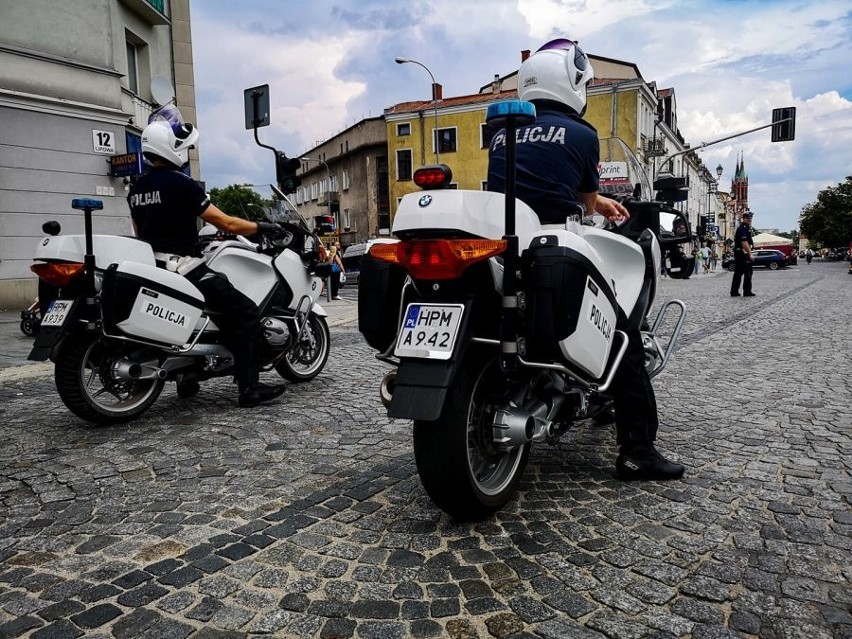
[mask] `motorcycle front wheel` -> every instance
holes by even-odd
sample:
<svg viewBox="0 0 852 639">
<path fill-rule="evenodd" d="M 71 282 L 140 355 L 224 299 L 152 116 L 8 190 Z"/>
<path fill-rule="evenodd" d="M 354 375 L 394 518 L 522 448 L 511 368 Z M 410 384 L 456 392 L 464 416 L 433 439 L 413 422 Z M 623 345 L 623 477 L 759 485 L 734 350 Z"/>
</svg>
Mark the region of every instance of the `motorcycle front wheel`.
<svg viewBox="0 0 852 639">
<path fill-rule="evenodd" d="M 281 377 L 293 382 L 300 382 L 312 380 L 322 371 L 328 359 L 330 351 L 330 331 L 325 318 L 312 314 L 309 318 L 304 330 L 298 340 L 275 366 L 276 370 Z"/>
<path fill-rule="evenodd" d="M 80 418 L 101 425 L 107 425 L 132 420 L 147 410 L 159 396 L 164 386 L 164 379 L 127 380 L 115 378 L 112 373 L 112 365 L 124 355 L 118 343 L 103 336 L 103 335 L 71 335 L 62 342 L 57 351 L 55 362 L 55 382 L 59 396 L 69 410 Z"/>
<path fill-rule="evenodd" d="M 36 320 L 31 317 L 27 317 L 22 319 L 20 323 L 20 329 L 24 335 L 30 337 L 34 337 L 37 331 L 37 327 Z"/>
<path fill-rule="evenodd" d="M 505 450 L 498 448 L 493 439 L 493 422 L 495 410 L 507 403 L 509 384 L 496 358 L 471 348 L 448 391 L 440 417 L 435 421 L 414 421 L 414 448 L 416 465 L 424 489 L 438 507 L 455 519 L 465 521 L 479 521 L 489 516 L 509 501 L 521 479 L 529 457 L 530 443 Z"/>
</svg>

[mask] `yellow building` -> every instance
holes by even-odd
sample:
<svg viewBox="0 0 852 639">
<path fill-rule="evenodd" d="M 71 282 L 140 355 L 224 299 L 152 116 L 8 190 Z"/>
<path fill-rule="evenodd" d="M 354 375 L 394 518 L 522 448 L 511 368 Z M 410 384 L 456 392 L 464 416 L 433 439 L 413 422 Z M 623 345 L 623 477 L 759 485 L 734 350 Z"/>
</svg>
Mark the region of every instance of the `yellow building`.
<svg viewBox="0 0 852 639">
<path fill-rule="evenodd" d="M 476 94 L 441 99 L 440 86 L 436 85 L 436 101 L 417 101 L 400 103 L 384 111 L 387 128 L 391 213 L 392 217 L 403 194 L 418 190 L 410 177 L 418 167 L 439 161 L 449 166 L 453 173 L 452 188 L 471 189 L 484 189 L 487 175 L 488 147 L 493 133 L 484 121 L 488 105 L 495 101 L 517 99 L 517 71 L 502 78 L 497 77 Z M 601 138 L 615 136 L 620 137 L 644 159 L 652 159 L 657 101 L 654 87 L 645 82 L 635 64 L 591 55 L 597 79 L 589 86 L 588 108 L 585 118 L 596 127 Z M 436 153 L 435 136 L 436 128 L 438 132 L 439 146 Z"/>
<path fill-rule="evenodd" d="M 440 84 L 433 88 L 435 100 L 400 103 L 385 110 L 388 151 L 388 172 L 391 220 L 403 195 L 418 190 L 411 178 L 415 168 L 438 161 L 449 166 L 453 173 L 453 188 L 484 189 L 487 176 L 488 146 L 494 132 L 484 123 L 488 105 L 498 100 L 517 99 L 517 71 L 503 77 L 497 76 L 477 94 L 441 99 Z M 680 154 L 689 149 L 678 128 L 675 95 L 673 88 L 657 89 L 655 83 L 645 81 L 635 63 L 590 55 L 596 78 L 588 87 L 588 105 L 585 117 L 597 130 L 600 138 L 618 137 L 630 147 L 651 179 L 659 173 L 665 157 L 676 155 L 669 168 L 674 175 L 686 177 L 693 186 L 705 184 L 706 188 L 690 188 L 687 200 L 676 205 L 688 214 L 692 225 L 697 224 L 699 212 L 711 213 L 706 194 L 714 180 L 695 152 Z M 440 143 L 437 151 L 434 144 L 436 128 Z M 522 62 L 530 52 L 521 53 Z"/>
<path fill-rule="evenodd" d="M 493 132 L 485 123 L 487 106 L 495 101 L 515 99 L 517 93 L 513 90 L 494 94 L 476 94 L 429 101 L 421 101 L 401 103 L 385 110 L 387 134 L 391 212 L 392 217 L 403 195 L 418 190 L 412 179 L 413 172 L 419 167 L 439 162 L 450 167 L 453 173 L 452 188 L 469 189 L 484 189 L 487 170 L 487 151 Z M 439 143 L 436 150 L 436 129 Z"/>
</svg>

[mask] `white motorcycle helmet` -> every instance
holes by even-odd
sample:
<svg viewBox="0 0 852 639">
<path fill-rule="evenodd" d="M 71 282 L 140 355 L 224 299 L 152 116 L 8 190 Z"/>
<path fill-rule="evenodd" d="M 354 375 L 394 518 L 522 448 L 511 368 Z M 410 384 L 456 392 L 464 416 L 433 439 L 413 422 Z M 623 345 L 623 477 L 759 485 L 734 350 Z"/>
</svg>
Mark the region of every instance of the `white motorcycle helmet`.
<svg viewBox="0 0 852 639">
<path fill-rule="evenodd" d="M 545 44 L 522 63 L 518 73 L 518 92 L 520 100 L 551 100 L 567 105 L 581 115 L 585 112 L 587 101 L 587 85 L 595 76 L 587 55 L 574 41 L 567 39 L 556 39 Z"/>
<path fill-rule="evenodd" d="M 188 151 L 195 146 L 199 138 L 199 133 L 192 124 L 184 123 L 179 110 L 173 105 L 168 105 L 157 110 L 149 117 L 148 124 L 142 132 L 141 140 L 143 156 L 148 160 L 150 155 L 159 158 L 180 169 L 189 162 Z"/>
</svg>

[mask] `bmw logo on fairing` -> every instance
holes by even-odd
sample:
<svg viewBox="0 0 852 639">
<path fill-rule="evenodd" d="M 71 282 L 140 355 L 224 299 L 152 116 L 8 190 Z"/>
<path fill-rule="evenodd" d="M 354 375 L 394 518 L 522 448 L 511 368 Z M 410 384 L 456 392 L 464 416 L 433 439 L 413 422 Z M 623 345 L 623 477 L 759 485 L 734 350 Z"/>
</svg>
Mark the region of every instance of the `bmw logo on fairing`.
<svg viewBox="0 0 852 639">
<path fill-rule="evenodd" d="M 421 207 L 425 207 L 429 205 L 432 201 L 432 196 L 427 194 L 422 196 L 419 200 L 419 206 Z"/>
</svg>

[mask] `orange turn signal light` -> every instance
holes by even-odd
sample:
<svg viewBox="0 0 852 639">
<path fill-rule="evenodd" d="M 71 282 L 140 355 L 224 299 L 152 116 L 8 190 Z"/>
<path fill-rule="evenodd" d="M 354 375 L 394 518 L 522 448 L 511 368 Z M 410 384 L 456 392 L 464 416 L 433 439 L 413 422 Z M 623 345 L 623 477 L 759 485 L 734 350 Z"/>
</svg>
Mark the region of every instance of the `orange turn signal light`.
<svg viewBox="0 0 852 639">
<path fill-rule="evenodd" d="M 45 282 L 54 286 L 65 286 L 84 271 L 84 264 L 73 262 L 52 262 L 48 263 L 38 263 L 31 265 L 30 270 Z"/>
<path fill-rule="evenodd" d="M 506 240 L 475 239 L 459 239 L 455 240 L 438 239 L 407 241 L 390 244 L 373 245 L 369 254 L 377 259 L 404 267 L 414 279 L 429 280 L 447 280 L 459 278 L 466 268 L 475 263 L 503 253 L 507 246 Z"/>
</svg>

